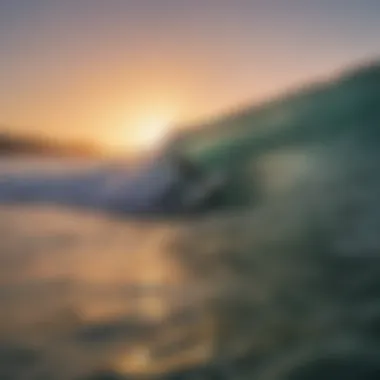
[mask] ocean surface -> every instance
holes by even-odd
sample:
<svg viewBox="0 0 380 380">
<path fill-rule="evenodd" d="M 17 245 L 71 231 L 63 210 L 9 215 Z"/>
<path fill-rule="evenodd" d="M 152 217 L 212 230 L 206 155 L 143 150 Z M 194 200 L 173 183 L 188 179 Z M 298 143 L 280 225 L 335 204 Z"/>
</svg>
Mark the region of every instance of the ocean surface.
<svg viewBox="0 0 380 380">
<path fill-rule="evenodd" d="M 124 163 L 84 160 L 18 158 L 1 160 L 0 167 L 0 374 L 1 380 L 36 379 L 79 379 L 112 373 L 119 376 L 156 376 L 204 364 L 214 355 L 215 335 L 215 321 L 209 310 L 206 300 L 215 290 L 199 284 L 179 258 L 174 255 L 172 245 L 187 223 L 164 222 L 134 219 L 130 213 L 154 210 L 156 196 L 164 191 L 172 173 L 160 160 L 134 169 Z"/>
<path fill-rule="evenodd" d="M 157 200 L 173 181 L 175 174 L 173 168 L 162 158 L 158 157 L 154 159 L 134 166 L 122 161 L 93 160 L 89 159 L 39 159 L 26 157 L 5 159 L 0 164 L 0 203 L 16 203 L 20 202 L 72 206 L 77 208 L 84 207 L 95 210 L 131 213 L 136 212 L 141 213 L 156 208 Z"/>
<path fill-rule="evenodd" d="M 378 222 L 380 213 L 378 198 L 380 183 L 377 176 L 378 152 L 362 155 L 355 145 L 343 144 L 340 150 L 326 146 L 300 151 L 306 160 L 283 159 L 300 155 L 280 152 L 261 159 L 261 192 L 267 196 L 250 208 L 187 219 L 138 219 L 128 212 L 149 208 L 153 199 L 165 189 L 171 174 L 158 162 L 140 169 L 129 168 L 121 163 L 62 160 L 53 161 L 22 159 L 2 160 L 0 169 L 0 380 L 19 380 L 201 379 L 313 380 L 318 379 L 379 379 L 379 303 L 380 275 Z M 123 208 L 124 213 L 114 213 L 115 208 Z"/>
</svg>

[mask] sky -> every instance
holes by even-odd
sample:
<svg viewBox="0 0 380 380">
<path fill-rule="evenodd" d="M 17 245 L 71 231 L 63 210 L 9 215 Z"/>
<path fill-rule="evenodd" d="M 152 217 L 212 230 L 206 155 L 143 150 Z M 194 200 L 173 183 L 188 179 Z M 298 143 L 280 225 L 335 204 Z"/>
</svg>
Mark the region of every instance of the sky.
<svg viewBox="0 0 380 380">
<path fill-rule="evenodd" d="M 376 0 L 109 0 L 0 0 L 0 125 L 11 131 L 42 134 L 59 139 L 82 139 L 94 142 L 109 148 L 132 150 L 154 142 L 171 126 L 185 125 L 208 118 L 235 107 L 263 101 L 289 89 L 329 75 L 349 66 L 380 58 L 380 1 Z"/>
</svg>

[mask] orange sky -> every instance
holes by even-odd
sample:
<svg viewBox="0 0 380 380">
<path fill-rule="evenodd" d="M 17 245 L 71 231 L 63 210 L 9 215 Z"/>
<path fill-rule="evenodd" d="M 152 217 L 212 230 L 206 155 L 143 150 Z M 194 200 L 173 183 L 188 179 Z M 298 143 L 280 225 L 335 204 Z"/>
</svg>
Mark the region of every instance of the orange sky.
<svg viewBox="0 0 380 380">
<path fill-rule="evenodd" d="M 350 64 L 375 57 L 380 51 L 378 14 L 380 6 L 371 1 L 356 2 L 349 0 L 314 1 L 286 0 L 279 2 L 259 0 L 194 0 L 190 2 L 173 0 L 80 0 L 8 0 L 0 3 L 0 123 L 12 130 L 47 134 L 54 137 L 90 140 L 105 146 L 128 150 L 152 143 L 168 124 L 184 124 L 207 117 L 240 105 L 262 100 L 291 87 L 331 73 Z"/>
</svg>

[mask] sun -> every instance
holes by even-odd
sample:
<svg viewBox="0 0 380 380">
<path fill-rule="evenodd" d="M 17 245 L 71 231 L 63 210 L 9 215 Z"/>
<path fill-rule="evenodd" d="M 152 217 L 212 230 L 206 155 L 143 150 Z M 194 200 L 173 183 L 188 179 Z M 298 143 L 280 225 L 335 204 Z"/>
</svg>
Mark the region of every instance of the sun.
<svg viewBox="0 0 380 380">
<path fill-rule="evenodd" d="M 143 118 L 134 128 L 131 138 L 131 144 L 135 145 L 139 149 L 153 149 L 163 144 L 165 140 L 168 136 L 172 128 L 172 121 L 170 118 L 162 116 L 152 116 Z"/>
<path fill-rule="evenodd" d="M 109 151 L 112 155 L 112 152 L 117 154 L 125 152 L 134 153 L 141 153 L 145 151 L 159 149 L 166 141 L 173 130 L 175 121 L 173 117 L 169 116 L 169 113 L 158 113 L 154 114 L 141 116 L 127 122 L 124 127 L 122 126 L 116 130 L 111 139 L 109 139 L 108 148 Z"/>
</svg>

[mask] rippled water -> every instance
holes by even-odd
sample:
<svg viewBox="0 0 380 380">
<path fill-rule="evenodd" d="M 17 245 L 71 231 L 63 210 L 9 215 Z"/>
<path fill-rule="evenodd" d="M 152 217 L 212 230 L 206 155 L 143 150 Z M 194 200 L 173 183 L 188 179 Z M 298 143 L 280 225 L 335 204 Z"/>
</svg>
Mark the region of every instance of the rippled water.
<svg viewBox="0 0 380 380">
<path fill-rule="evenodd" d="M 49 378 L 73 378 L 99 370 L 116 369 L 120 372 L 131 374 L 157 373 L 206 361 L 213 355 L 214 321 L 207 309 L 207 291 L 196 284 L 191 274 L 170 252 L 170 245 L 181 226 L 143 222 L 118 221 L 103 217 L 48 208 L 2 207 L 0 215 L 0 236 L 1 242 L 0 271 L 0 371 L 12 373 L 11 378 L 32 378 L 45 375 Z M 1 360 L 1 351 L 13 358 L 16 362 Z M 21 364 L 17 363 L 21 354 Z"/>
<path fill-rule="evenodd" d="M 3 205 L 0 211 L 0 380 L 41 380 L 136 379 L 148 377 L 154 379 L 256 379 L 261 380 L 380 379 L 379 359 L 380 355 L 380 237 L 379 166 L 378 152 L 366 155 L 350 146 L 341 150 L 325 148 L 308 152 L 307 170 L 280 155 L 263 161 L 262 198 L 249 209 L 178 221 L 135 221 L 96 212 L 49 206 Z M 280 168 L 292 175 L 272 181 Z"/>
</svg>

